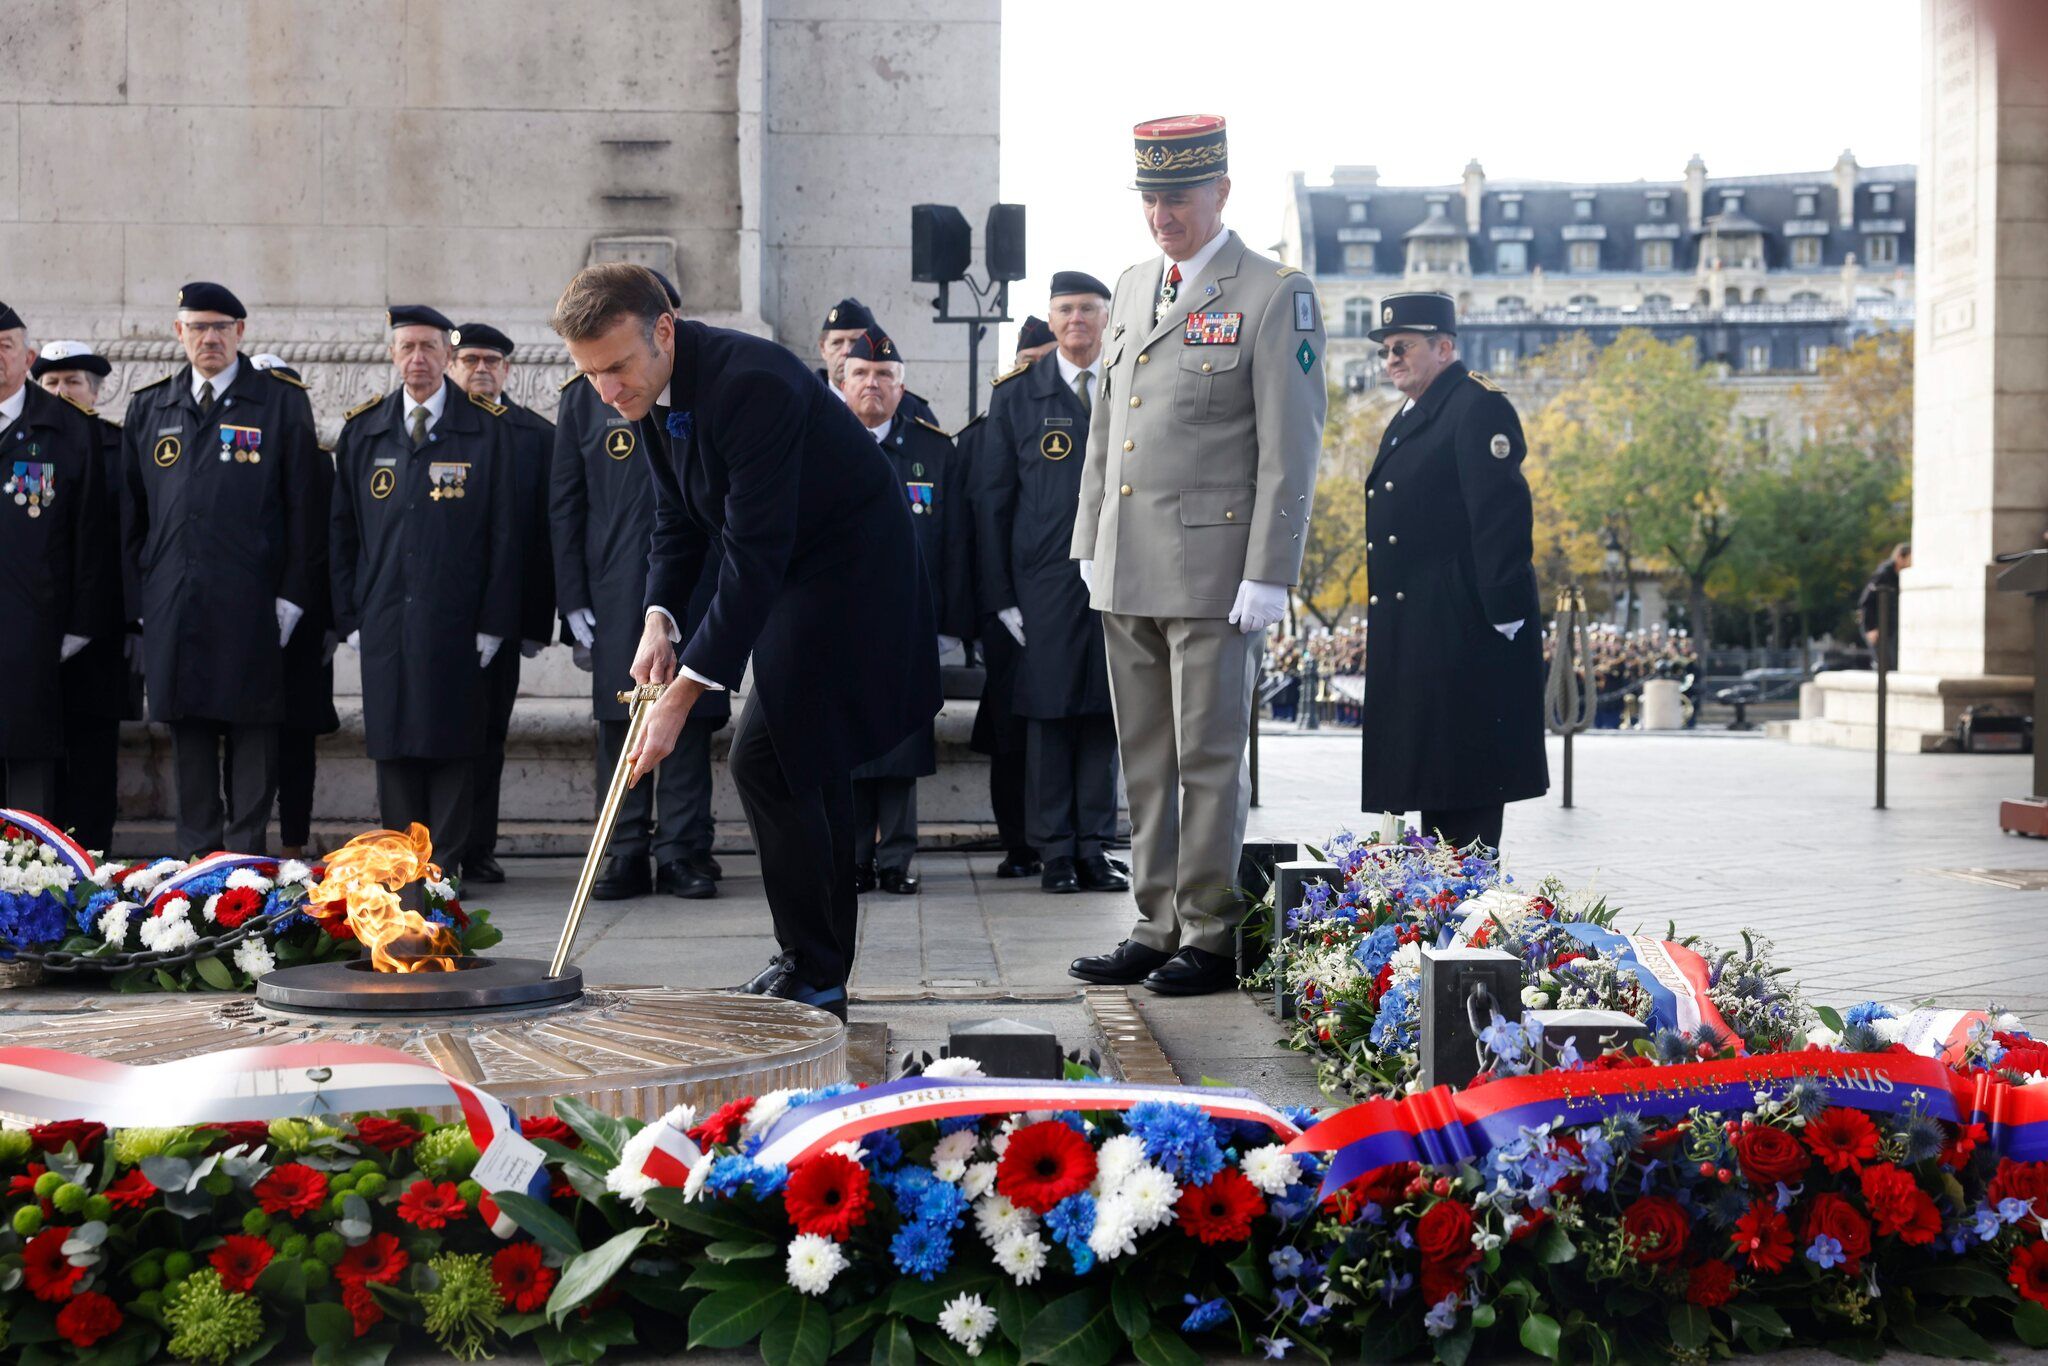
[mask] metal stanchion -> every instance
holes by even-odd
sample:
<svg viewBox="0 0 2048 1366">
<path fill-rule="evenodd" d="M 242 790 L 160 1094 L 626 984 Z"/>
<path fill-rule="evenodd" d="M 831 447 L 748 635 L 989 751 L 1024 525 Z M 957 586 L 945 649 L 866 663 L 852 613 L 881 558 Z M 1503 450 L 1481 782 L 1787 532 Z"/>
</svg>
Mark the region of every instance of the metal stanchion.
<svg viewBox="0 0 2048 1366">
<path fill-rule="evenodd" d="M 1249 806 L 1256 809 L 1260 804 L 1259 771 L 1259 716 L 1261 708 L 1262 686 L 1264 673 L 1262 666 L 1255 674 L 1250 711 L 1248 738 L 1248 759 L 1250 786 Z"/>
<path fill-rule="evenodd" d="M 1320 728 L 1320 719 L 1318 709 L 1318 696 L 1319 671 L 1314 657 L 1304 654 L 1300 675 L 1300 707 L 1302 716 L 1301 729 L 1316 730 Z"/>
<path fill-rule="evenodd" d="M 1573 805 L 1573 736 L 1591 726 L 1595 714 L 1596 690 L 1590 671 L 1590 654 L 1586 639 L 1586 608 L 1582 590 L 1574 586 L 1559 593 L 1556 604 L 1552 657 L 1546 688 L 1546 721 L 1549 729 L 1562 737 L 1562 805 L 1569 810 Z"/>
<path fill-rule="evenodd" d="M 1889 659 L 1892 643 L 1896 589 L 1880 584 L 1875 590 L 1878 610 L 1878 638 L 1876 642 L 1876 687 L 1875 696 L 1876 722 L 1875 809 L 1886 810 L 1887 720 Z"/>
<path fill-rule="evenodd" d="M 616 694 L 620 702 L 630 707 L 629 725 L 619 758 L 601 806 L 591 842 L 573 894 L 571 904 L 548 974 L 559 977 L 564 969 L 599 867 L 610 842 L 631 771 L 631 755 L 645 728 L 648 710 L 665 692 L 667 685 L 650 683 Z"/>
</svg>

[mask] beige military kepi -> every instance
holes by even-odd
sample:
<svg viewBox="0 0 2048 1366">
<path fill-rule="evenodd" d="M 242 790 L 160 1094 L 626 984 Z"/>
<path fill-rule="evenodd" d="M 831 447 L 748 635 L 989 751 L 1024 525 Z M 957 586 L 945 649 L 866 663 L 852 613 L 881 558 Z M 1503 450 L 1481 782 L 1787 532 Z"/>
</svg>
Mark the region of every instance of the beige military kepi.
<svg viewBox="0 0 2048 1366">
<path fill-rule="evenodd" d="M 1247 733 L 1261 639 L 1226 622 L 1242 580 L 1296 584 L 1311 514 L 1327 402 L 1322 314 L 1310 278 L 1246 247 L 1233 231 L 1198 276 L 1180 281 L 1173 300 L 1154 318 L 1167 265 L 1159 256 L 1126 269 L 1114 289 L 1101 388 L 1090 430 L 1071 556 L 1093 561 L 1091 605 L 1105 614 L 1112 693 L 1131 803 L 1134 892 L 1143 918 L 1131 938 L 1167 953 L 1189 946 L 1228 955 L 1237 906 L 1233 891 L 1248 807 Z M 1195 116 L 1138 125 L 1136 187 L 1193 183 L 1222 173 L 1222 119 Z"/>
</svg>

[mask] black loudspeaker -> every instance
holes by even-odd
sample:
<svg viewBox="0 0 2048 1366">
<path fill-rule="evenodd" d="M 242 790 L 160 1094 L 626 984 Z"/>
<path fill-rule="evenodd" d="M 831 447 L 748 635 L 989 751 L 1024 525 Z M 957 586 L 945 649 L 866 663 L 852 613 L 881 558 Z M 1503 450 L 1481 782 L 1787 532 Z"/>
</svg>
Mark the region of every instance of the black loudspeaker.
<svg viewBox="0 0 2048 1366">
<path fill-rule="evenodd" d="M 984 236 L 985 258 L 990 278 L 996 281 L 1016 281 L 1026 277 L 1026 257 L 1025 206 L 1021 204 L 998 204 L 991 205 L 988 213 Z"/>
<path fill-rule="evenodd" d="M 971 259 L 971 228 L 958 207 L 936 204 L 912 205 L 912 281 L 943 283 L 962 279 L 966 275 Z"/>
</svg>

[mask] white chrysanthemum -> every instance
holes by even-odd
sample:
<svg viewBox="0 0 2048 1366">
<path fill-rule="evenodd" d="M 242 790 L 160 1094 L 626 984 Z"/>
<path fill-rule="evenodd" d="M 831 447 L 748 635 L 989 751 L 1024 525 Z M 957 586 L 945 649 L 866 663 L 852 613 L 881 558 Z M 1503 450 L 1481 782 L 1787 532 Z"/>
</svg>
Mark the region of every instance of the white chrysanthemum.
<svg viewBox="0 0 2048 1366">
<path fill-rule="evenodd" d="M 955 1297 L 944 1306 L 938 1319 L 938 1325 L 948 1338 L 967 1349 L 969 1356 L 979 1356 L 983 1340 L 996 1326 L 997 1317 L 995 1311 L 984 1303 L 978 1294 L 963 1294 Z"/>
<path fill-rule="evenodd" d="M 1532 983 L 1523 987 L 1521 994 L 1522 1003 L 1526 1008 L 1535 1009 L 1543 1009 L 1545 1002 L 1545 993 L 1542 987 Z"/>
<path fill-rule="evenodd" d="M 256 873 L 251 867 L 240 867 L 231 872 L 225 881 L 225 887 L 229 889 L 245 888 L 261 893 L 268 893 L 272 888 L 273 884 L 271 880 Z"/>
<path fill-rule="evenodd" d="M 1248 1180 L 1263 1193 L 1270 1196 L 1280 1196 L 1301 1179 L 1302 1172 L 1298 1160 L 1281 1146 L 1276 1144 L 1252 1150 L 1246 1153 L 1240 1161 L 1241 1170 Z"/>
<path fill-rule="evenodd" d="M 741 1133 L 743 1138 L 755 1137 L 762 1133 L 787 1112 L 795 1092 L 785 1089 L 769 1092 L 757 1098 L 742 1126 Z"/>
<path fill-rule="evenodd" d="M 1171 1220 L 1180 1194 L 1180 1187 L 1169 1174 L 1150 1164 L 1141 1166 L 1124 1179 L 1115 1196 L 1128 1203 L 1133 1213 L 1137 1233 L 1150 1232 Z"/>
<path fill-rule="evenodd" d="M 1399 977 L 1412 974 L 1419 975 L 1421 967 L 1420 946 L 1418 941 L 1401 945 L 1392 956 L 1391 962 L 1394 976 Z"/>
<path fill-rule="evenodd" d="M 259 937 L 242 941 L 234 950 L 233 959 L 239 969 L 252 977 L 259 978 L 273 971 L 277 966 L 271 951 Z"/>
<path fill-rule="evenodd" d="M 932 1159 L 935 1166 L 943 1161 L 965 1164 L 979 1146 L 980 1136 L 974 1128 L 958 1130 L 942 1137 L 935 1146 Z"/>
<path fill-rule="evenodd" d="M 1905 1022 L 1894 1018 L 1883 1018 L 1871 1021 L 1871 1027 L 1881 1040 L 1888 1044 L 1897 1043 L 1902 1039 L 1905 1028 Z"/>
<path fill-rule="evenodd" d="M 971 1057 L 940 1057 L 922 1068 L 924 1078 L 941 1079 L 965 1077 L 981 1077 L 985 1075 L 979 1061 Z"/>
<path fill-rule="evenodd" d="M 994 1155 L 999 1159 L 1005 1154 L 1009 1145 L 1012 1129 L 1007 1125 L 991 1138 L 989 1146 Z"/>
<path fill-rule="evenodd" d="M 970 1201 L 977 1201 L 993 1190 L 997 1171 L 997 1163 L 990 1161 L 980 1161 L 968 1165 L 960 1183 L 962 1194 Z"/>
<path fill-rule="evenodd" d="M 1048 1244 L 1035 1232 L 1012 1233 L 994 1248 L 994 1261 L 999 1268 L 1011 1275 L 1017 1285 L 1035 1284 L 1047 1263 Z"/>
<path fill-rule="evenodd" d="M 696 1201 L 703 1191 L 714 1163 L 713 1158 L 707 1153 L 691 1166 L 682 1191 L 682 1197 L 686 1204 Z"/>
<path fill-rule="evenodd" d="M 802 1294 L 817 1296 L 825 1294 L 838 1274 L 847 1267 L 848 1261 L 837 1243 L 825 1236 L 800 1232 L 789 1244 L 785 1265 L 786 1278 L 790 1286 Z"/>
<path fill-rule="evenodd" d="M 94 883 L 104 887 L 111 887 L 114 876 L 125 866 L 118 863 L 105 862 L 96 865 L 92 872 L 91 879 Z"/>
<path fill-rule="evenodd" d="M 833 1144 L 824 1151 L 828 1153 L 842 1156 L 858 1164 L 870 1155 L 857 1139 L 843 1141 Z"/>
<path fill-rule="evenodd" d="M 1806 1042 L 1810 1047 L 1833 1048 L 1839 1045 L 1842 1037 L 1840 1033 L 1817 1021 L 1806 1030 Z"/>
<path fill-rule="evenodd" d="M 202 921 L 210 923 L 218 923 L 217 906 L 222 894 L 214 894 L 207 897 L 201 905 Z"/>
<path fill-rule="evenodd" d="M 183 869 L 186 865 L 183 860 L 161 859 L 145 867 L 134 870 L 123 881 L 123 890 L 137 897 L 145 896 L 152 891 L 167 877 Z"/>
<path fill-rule="evenodd" d="M 644 1126 L 627 1140 L 621 1150 L 619 1162 L 605 1175 L 607 1189 L 627 1200 L 636 1211 L 645 1211 L 645 1194 L 660 1184 L 641 1170 L 665 1127 L 682 1134 L 696 1123 L 695 1108 L 689 1105 L 679 1105 L 661 1119 Z M 698 1162 L 698 1166 L 708 1167 L 709 1162 Z"/>
<path fill-rule="evenodd" d="M 285 860 L 279 867 L 276 880 L 279 885 L 289 885 L 312 882 L 312 871 L 309 865 L 299 860 Z"/>
<path fill-rule="evenodd" d="M 985 1243 L 993 1248 L 1004 1239 L 1017 1233 L 1034 1231 L 1037 1226 L 1037 1216 L 1030 1210 L 1014 1205 L 1007 1197 L 1000 1195 L 988 1195 L 977 1201 L 974 1208 L 977 1230 Z"/>
<path fill-rule="evenodd" d="M 1121 1256 L 1135 1253 L 1138 1224 L 1135 1207 L 1128 1198 L 1120 1194 L 1112 1194 L 1097 1201 L 1095 1221 L 1088 1239 L 1088 1246 L 1101 1261 L 1109 1261 Z"/>
<path fill-rule="evenodd" d="M 1146 1154 L 1143 1141 L 1133 1134 L 1119 1134 L 1104 1141 L 1097 1152 L 1098 1186 L 1106 1191 L 1115 1190 L 1125 1178 L 1146 1162 Z"/>
<path fill-rule="evenodd" d="M 430 879 L 425 882 L 425 888 L 430 895 L 444 901 L 457 899 L 456 889 L 447 879 Z"/>
<path fill-rule="evenodd" d="M 97 924 L 97 930 L 104 941 L 117 947 L 125 943 L 131 919 L 140 909 L 135 903 L 123 901 L 116 901 L 108 906 L 102 914 Z"/>
<path fill-rule="evenodd" d="M 187 903 L 179 903 L 163 914 L 143 919 L 140 924 L 139 935 L 143 948 L 159 952 L 174 952 L 195 942 L 199 936 L 187 917 Z"/>
<path fill-rule="evenodd" d="M 77 880 L 77 874 L 68 866 L 35 861 L 24 865 L 0 865 L 0 892 L 33 895 L 46 890 L 60 892 L 70 887 Z"/>
</svg>

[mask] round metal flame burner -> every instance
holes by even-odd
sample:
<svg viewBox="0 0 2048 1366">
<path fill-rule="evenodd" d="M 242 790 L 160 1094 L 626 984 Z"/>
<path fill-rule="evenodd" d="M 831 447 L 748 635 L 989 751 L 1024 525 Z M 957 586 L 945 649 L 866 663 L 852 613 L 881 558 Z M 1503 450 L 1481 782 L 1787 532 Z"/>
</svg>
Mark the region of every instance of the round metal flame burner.
<svg viewBox="0 0 2048 1366">
<path fill-rule="evenodd" d="M 257 1001 L 293 1013 L 359 1016 L 469 1014 L 573 1001 L 583 994 L 581 969 L 570 966 L 559 976 L 549 976 L 546 962 L 520 958 L 453 957 L 442 959 L 449 969 L 379 973 L 364 959 L 303 965 L 270 972 L 256 983 Z"/>
</svg>

